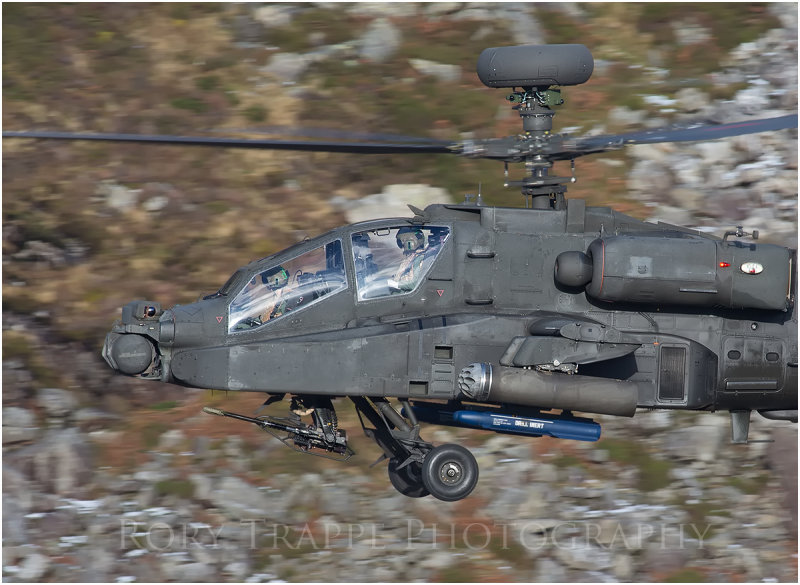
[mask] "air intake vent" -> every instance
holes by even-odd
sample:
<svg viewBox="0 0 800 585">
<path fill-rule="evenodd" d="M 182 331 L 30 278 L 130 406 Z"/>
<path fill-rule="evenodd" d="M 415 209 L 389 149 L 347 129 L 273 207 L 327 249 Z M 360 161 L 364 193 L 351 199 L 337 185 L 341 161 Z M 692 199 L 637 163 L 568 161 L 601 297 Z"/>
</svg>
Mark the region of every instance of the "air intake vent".
<svg viewBox="0 0 800 585">
<path fill-rule="evenodd" d="M 661 347 L 658 397 L 660 401 L 685 401 L 685 373 L 686 349 L 681 347 Z"/>
</svg>

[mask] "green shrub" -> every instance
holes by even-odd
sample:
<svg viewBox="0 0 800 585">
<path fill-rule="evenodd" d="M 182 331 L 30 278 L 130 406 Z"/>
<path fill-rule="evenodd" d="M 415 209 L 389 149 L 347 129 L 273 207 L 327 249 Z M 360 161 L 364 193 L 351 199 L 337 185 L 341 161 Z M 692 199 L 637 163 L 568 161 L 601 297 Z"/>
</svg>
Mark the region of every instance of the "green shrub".
<svg viewBox="0 0 800 585">
<path fill-rule="evenodd" d="M 207 111 L 208 105 L 203 100 L 192 97 L 182 97 L 173 99 L 170 103 L 172 107 L 179 109 L 187 110 L 196 113 L 203 113 Z"/>
<path fill-rule="evenodd" d="M 259 105 L 248 106 L 244 111 L 244 114 L 247 119 L 252 122 L 262 122 L 266 120 L 268 111 L 263 106 Z"/>
<path fill-rule="evenodd" d="M 195 86 L 199 89 L 205 91 L 210 91 L 214 90 L 218 88 L 220 84 L 220 80 L 218 76 L 212 75 L 198 77 L 195 82 Z"/>
</svg>

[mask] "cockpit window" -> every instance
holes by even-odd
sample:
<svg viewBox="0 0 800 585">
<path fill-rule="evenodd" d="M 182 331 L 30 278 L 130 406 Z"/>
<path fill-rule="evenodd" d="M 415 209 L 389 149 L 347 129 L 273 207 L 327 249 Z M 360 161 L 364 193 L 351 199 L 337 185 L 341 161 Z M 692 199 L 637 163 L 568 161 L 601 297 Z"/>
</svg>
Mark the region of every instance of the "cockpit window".
<svg viewBox="0 0 800 585">
<path fill-rule="evenodd" d="M 449 227 L 430 227 L 405 226 L 398 228 L 387 228 L 353 233 L 352 240 L 356 279 L 359 300 L 364 300 L 411 292 L 419 285 L 440 251 L 449 234 Z"/>
<path fill-rule="evenodd" d="M 234 273 L 217 292 L 207 295 L 202 298 L 207 299 L 215 298 L 221 296 L 225 296 L 229 295 L 232 291 L 233 286 L 239 279 L 240 273 L 244 272 L 243 267 Z"/>
<path fill-rule="evenodd" d="M 253 275 L 231 303 L 229 311 L 229 332 L 248 330 L 302 309 L 312 304 L 326 295 L 334 293 L 347 287 L 347 281 L 344 266 L 341 240 L 336 240 L 279 265 L 274 266 Z"/>
</svg>

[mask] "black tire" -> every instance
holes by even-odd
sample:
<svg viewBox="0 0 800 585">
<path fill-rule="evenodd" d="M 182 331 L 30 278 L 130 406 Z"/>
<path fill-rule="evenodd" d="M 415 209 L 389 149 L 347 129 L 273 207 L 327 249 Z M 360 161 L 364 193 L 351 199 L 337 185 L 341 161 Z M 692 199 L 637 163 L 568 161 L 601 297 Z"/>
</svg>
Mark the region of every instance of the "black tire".
<svg viewBox="0 0 800 585">
<path fill-rule="evenodd" d="M 413 462 L 403 468 L 397 469 L 401 462 L 395 458 L 389 459 L 388 469 L 388 473 L 390 481 L 396 490 L 407 497 L 416 498 L 424 497 L 430 494 L 430 493 L 423 483 L 422 476 L 422 467 L 419 463 Z"/>
<path fill-rule="evenodd" d="M 436 498 L 443 501 L 456 501 L 464 498 L 470 494 L 477 483 L 479 474 L 477 462 L 471 452 L 462 446 L 453 444 L 446 444 L 434 448 L 426 455 L 422 468 L 422 479 L 425 487 Z"/>
</svg>

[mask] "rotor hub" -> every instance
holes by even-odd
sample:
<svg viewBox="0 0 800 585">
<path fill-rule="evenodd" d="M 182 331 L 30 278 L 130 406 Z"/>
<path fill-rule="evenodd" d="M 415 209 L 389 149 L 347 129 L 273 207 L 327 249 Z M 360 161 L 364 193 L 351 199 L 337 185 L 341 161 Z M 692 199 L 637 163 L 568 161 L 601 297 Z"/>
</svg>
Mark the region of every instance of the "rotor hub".
<svg viewBox="0 0 800 585">
<path fill-rule="evenodd" d="M 553 118 L 555 113 L 549 106 L 542 103 L 533 95 L 528 94 L 529 96 L 523 104 L 514 107 L 518 112 L 522 120 L 525 133 L 537 135 L 551 132 L 553 125 Z"/>
</svg>

